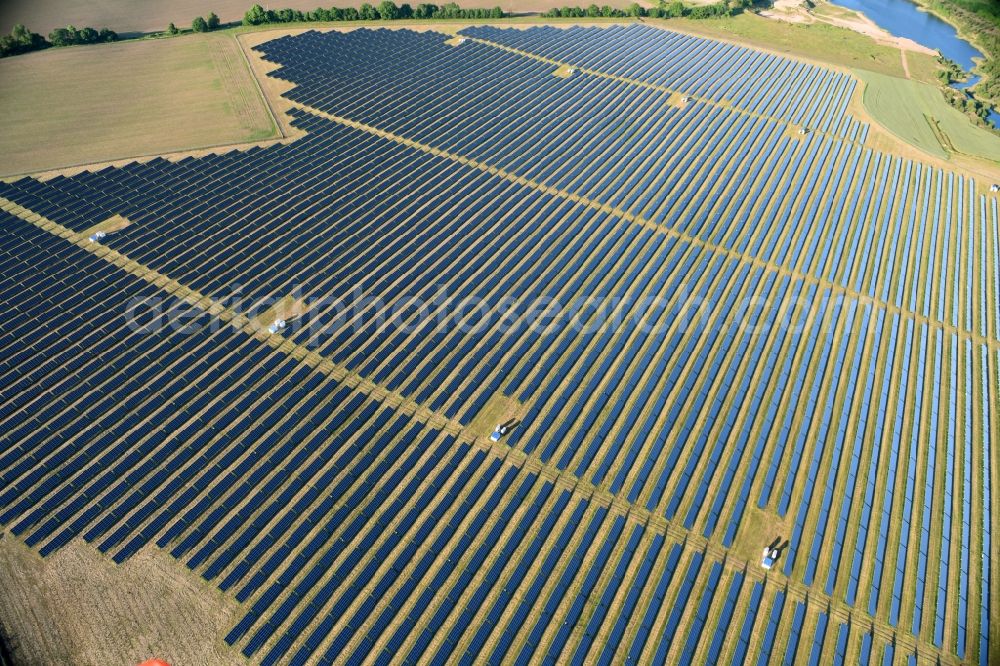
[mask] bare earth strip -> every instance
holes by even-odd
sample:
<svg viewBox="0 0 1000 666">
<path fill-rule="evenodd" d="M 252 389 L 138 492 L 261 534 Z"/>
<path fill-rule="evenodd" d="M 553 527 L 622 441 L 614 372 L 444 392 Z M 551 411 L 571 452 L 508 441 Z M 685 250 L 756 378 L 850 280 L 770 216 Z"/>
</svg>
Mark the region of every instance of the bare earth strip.
<svg viewBox="0 0 1000 666">
<path fill-rule="evenodd" d="M 0 133 L 0 175 L 11 175 L 80 164 L 267 139 L 278 133 L 235 39 L 229 35 L 200 35 L 162 41 L 156 40 L 50 50 L 0 61 L 0 116 L 9 130 Z"/>
</svg>

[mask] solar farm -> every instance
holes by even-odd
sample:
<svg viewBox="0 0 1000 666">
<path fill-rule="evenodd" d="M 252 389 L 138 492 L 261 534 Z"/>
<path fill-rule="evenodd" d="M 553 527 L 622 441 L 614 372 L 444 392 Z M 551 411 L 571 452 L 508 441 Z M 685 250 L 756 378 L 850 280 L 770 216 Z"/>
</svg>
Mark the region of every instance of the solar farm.
<svg viewBox="0 0 1000 666">
<path fill-rule="evenodd" d="M 79 539 L 120 565 L 150 547 L 167 552 L 206 588 L 235 599 L 242 614 L 223 639 L 237 663 L 775 663 L 986 664 L 1000 660 L 995 494 L 1000 434 L 1000 210 L 989 183 L 871 148 L 853 75 L 773 54 L 638 23 L 605 27 L 465 27 L 456 34 L 385 28 L 291 34 L 255 47 L 283 83 L 295 140 L 180 159 L 159 158 L 50 178 L 1 181 L 0 527 L 45 558 Z"/>
</svg>

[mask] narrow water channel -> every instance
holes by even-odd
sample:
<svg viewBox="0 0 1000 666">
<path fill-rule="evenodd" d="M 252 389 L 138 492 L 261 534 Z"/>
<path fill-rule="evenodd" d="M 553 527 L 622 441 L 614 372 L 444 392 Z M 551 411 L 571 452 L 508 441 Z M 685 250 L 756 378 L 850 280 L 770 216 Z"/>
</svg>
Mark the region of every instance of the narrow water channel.
<svg viewBox="0 0 1000 666">
<path fill-rule="evenodd" d="M 909 0 L 830 0 L 835 4 L 864 14 L 879 26 L 896 36 L 910 39 L 926 47 L 937 50 L 968 72 L 975 67 L 974 58 L 980 58 L 984 55 L 971 44 L 959 37 L 956 29 L 952 25 L 925 11 Z M 963 90 L 972 86 L 978 81 L 978 77 L 971 77 L 968 82 L 953 84 L 956 89 Z M 994 127 L 1000 128 L 1000 113 L 994 108 L 989 117 Z"/>
</svg>

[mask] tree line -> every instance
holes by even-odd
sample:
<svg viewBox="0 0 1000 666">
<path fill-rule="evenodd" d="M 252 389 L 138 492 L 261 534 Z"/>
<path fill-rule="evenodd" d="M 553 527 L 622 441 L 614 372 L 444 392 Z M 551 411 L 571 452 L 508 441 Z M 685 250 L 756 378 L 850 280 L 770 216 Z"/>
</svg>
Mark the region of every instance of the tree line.
<svg viewBox="0 0 1000 666">
<path fill-rule="evenodd" d="M 214 12 L 210 12 L 207 17 L 203 17 L 199 16 L 194 19 L 192 23 L 192 30 L 197 33 L 213 31 L 220 27 L 220 19 Z"/>
<path fill-rule="evenodd" d="M 990 106 L 982 101 L 970 95 L 963 91 L 958 91 L 951 88 L 944 88 L 943 93 L 949 104 L 965 114 L 979 118 L 983 122 L 987 122 L 990 112 Z"/>
<path fill-rule="evenodd" d="M 969 2 L 962 0 L 925 0 L 921 4 L 927 5 L 935 12 L 950 19 L 955 24 L 961 27 L 963 34 L 968 35 L 984 56 L 977 69 L 983 80 L 974 88 L 975 96 L 996 108 L 1000 108 L 1000 2 Z M 951 103 L 961 110 L 982 117 L 989 112 L 984 104 L 975 104 L 976 100 L 970 100 L 964 95 L 958 96 L 945 92 L 946 96 Z M 945 74 L 938 73 L 940 80 L 945 83 L 958 78 L 950 71 Z"/>
<path fill-rule="evenodd" d="M 418 4 L 415 8 L 405 3 L 397 6 L 392 0 L 384 0 L 377 5 L 365 3 L 356 9 L 352 7 L 342 8 L 332 7 L 328 9 L 321 8 L 306 12 L 290 9 L 273 10 L 265 9 L 257 3 L 245 13 L 242 23 L 251 26 L 278 23 L 286 23 L 320 21 L 328 22 L 370 20 L 446 19 L 491 18 L 502 18 L 506 15 L 500 7 L 468 9 L 463 9 L 455 3 L 447 3 L 441 6 L 427 3 Z"/>
<path fill-rule="evenodd" d="M 712 4 L 688 6 L 679 0 L 674 0 L 669 3 L 661 2 L 655 7 L 647 9 L 635 3 L 621 9 L 592 4 L 585 8 L 577 6 L 554 8 L 541 15 L 547 18 L 597 18 L 601 17 L 612 18 L 637 18 L 641 17 L 660 18 L 680 18 L 703 19 L 732 16 L 753 6 L 753 0 L 738 0 L 734 2 L 727 0 L 721 0 Z"/>
<path fill-rule="evenodd" d="M 206 17 L 197 16 L 192 20 L 191 31 L 197 33 L 202 33 L 216 30 L 222 26 L 220 19 L 214 12 L 210 12 Z M 164 34 L 172 36 L 180 34 L 183 31 L 177 27 L 172 21 Z"/>
<path fill-rule="evenodd" d="M 53 47 L 58 47 L 83 44 L 90 44 L 115 41 L 119 38 L 115 32 L 107 28 L 98 30 L 88 27 L 78 29 L 73 26 L 58 28 L 50 32 L 47 39 L 41 35 L 30 31 L 23 24 L 16 24 L 10 34 L 0 38 L 0 57 L 5 57 Z"/>
<path fill-rule="evenodd" d="M 408 4 L 397 5 L 391 0 L 384 0 L 376 6 L 366 2 L 356 9 L 352 7 L 323 9 L 305 12 L 291 9 L 266 10 L 257 3 L 245 14 L 242 23 L 246 25 L 316 21 L 402 20 L 411 19 L 439 19 L 502 18 L 507 16 L 499 6 L 491 8 L 464 9 L 455 3 L 440 5 L 421 3 L 414 7 Z M 118 41 L 118 34 L 109 29 L 79 28 L 72 26 L 56 29 L 49 33 L 48 38 L 29 30 L 22 23 L 14 26 L 10 35 L 0 37 L 0 57 L 7 57 L 53 47 Z M 210 32 L 222 27 L 220 19 L 213 11 L 206 16 L 195 17 L 191 25 L 191 32 Z M 170 23 L 164 34 L 176 35 L 182 32 L 174 23 Z"/>
<path fill-rule="evenodd" d="M 242 23 L 249 26 L 280 23 L 395 20 L 420 19 L 499 19 L 508 15 L 499 7 L 464 9 L 454 2 L 438 5 L 429 3 L 396 5 L 392 0 L 383 0 L 377 5 L 365 3 L 358 8 L 320 8 L 310 11 L 288 9 L 272 10 L 255 3 L 244 15 Z M 637 4 L 621 9 L 593 4 L 587 7 L 564 7 L 550 10 L 541 15 L 548 18 L 565 17 L 575 18 L 602 17 L 624 18 L 631 17 L 672 18 L 676 17 L 703 18 L 730 16 L 753 5 L 753 0 L 722 0 L 710 5 L 685 6 L 681 0 L 674 0 L 668 4 L 662 0 L 659 5 L 648 10 Z M 117 41 L 118 35 L 107 27 L 98 30 L 88 27 L 80 29 L 70 26 L 53 30 L 47 38 L 18 24 L 13 29 L 9 36 L 0 37 L 0 57 L 4 57 L 52 47 Z M 213 11 L 206 16 L 194 18 L 191 28 L 192 32 L 210 32 L 222 26 L 221 21 Z M 182 31 L 171 22 L 165 33 L 174 36 Z"/>
</svg>

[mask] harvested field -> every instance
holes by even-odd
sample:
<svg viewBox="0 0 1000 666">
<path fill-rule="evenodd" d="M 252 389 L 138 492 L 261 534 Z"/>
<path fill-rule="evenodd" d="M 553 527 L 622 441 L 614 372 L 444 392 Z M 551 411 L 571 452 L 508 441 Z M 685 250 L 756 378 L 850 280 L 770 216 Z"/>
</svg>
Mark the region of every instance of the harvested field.
<svg viewBox="0 0 1000 666">
<path fill-rule="evenodd" d="M 180 27 L 190 27 L 193 17 L 214 11 L 223 22 L 239 22 L 254 0 L 218 0 L 208 5 L 200 0 L 176 0 L 168 3 L 151 0 L 105 0 L 101 2 L 86 0 L 11 0 L 0 4 L 0 31 L 6 35 L 15 23 L 23 23 L 33 31 L 45 34 L 55 28 L 72 24 L 76 26 L 109 27 L 121 33 L 163 31 L 171 21 Z M 467 0 L 459 4 L 465 8 L 491 8 L 499 4 L 507 13 L 542 12 L 554 7 L 564 7 L 565 3 L 558 0 Z M 287 0 L 279 6 L 306 11 L 316 10 L 317 0 Z M 626 7 L 631 1 L 622 0 L 610 0 L 607 4 L 618 7 Z M 342 3 L 336 6 L 359 6 L 361 3 Z"/>
<path fill-rule="evenodd" d="M 159 549 L 147 548 L 120 567 L 81 540 L 74 541 L 51 558 L 43 558 L 6 533 L 0 537 L 0 617 L 12 643 L 14 663 L 20 666 L 60 664 L 103 666 L 110 664 L 135 664 L 154 657 L 165 659 L 174 666 L 232 664 L 235 657 L 219 639 L 238 612 L 236 604 L 188 574 L 186 569 Z"/>
<path fill-rule="evenodd" d="M 200 35 L 171 39 L 56 49 L 0 60 L 0 114 L 11 131 L 0 132 L 0 175 L 9 175 L 73 165 L 218 145 L 259 141 L 276 136 L 277 131 L 235 39 L 229 35 Z"/>
</svg>

